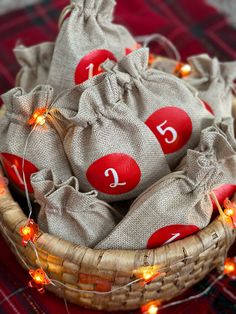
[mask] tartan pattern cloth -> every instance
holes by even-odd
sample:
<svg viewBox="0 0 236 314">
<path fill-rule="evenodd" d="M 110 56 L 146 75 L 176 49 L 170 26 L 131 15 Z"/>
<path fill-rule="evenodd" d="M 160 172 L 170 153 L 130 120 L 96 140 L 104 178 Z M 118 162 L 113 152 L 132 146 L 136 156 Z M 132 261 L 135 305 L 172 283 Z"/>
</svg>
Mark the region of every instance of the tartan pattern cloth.
<svg viewBox="0 0 236 314">
<path fill-rule="evenodd" d="M 116 22 L 127 26 L 133 35 L 137 36 L 158 33 L 168 37 L 178 48 L 183 59 L 193 54 L 205 52 L 218 57 L 223 61 L 236 59 L 236 30 L 229 23 L 222 14 L 202 0 L 191 1 L 187 0 L 117 0 L 118 4 L 116 8 Z M 57 22 L 60 11 L 70 1 L 66 0 L 44 0 L 40 4 L 10 13 L 0 17 L 0 47 L 1 51 L 0 66 L 0 95 L 14 86 L 14 80 L 19 68 L 12 51 L 16 44 L 20 42 L 28 46 L 42 42 L 55 40 L 58 31 Z M 0 238 L 1 253 L 0 264 L 0 313 L 7 314 L 43 314 L 66 313 L 65 302 L 48 292 L 42 295 L 35 290 L 26 287 L 30 277 L 20 266 L 2 238 Z M 236 313 L 236 282 L 224 276 L 224 279 L 217 283 L 208 294 L 198 299 L 164 310 L 160 310 L 160 314 L 211 314 L 215 313 L 224 314 Z M 200 283 L 190 289 L 178 299 L 182 299 L 201 292 L 213 281 L 217 274 L 212 273 Z M 85 310 L 70 304 L 69 309 L 70 313 L 93 314 L 102 312 Z M 157 53 L 164 53 L 157 44 L 151 47 Z M 19 289 L 18 293 L 2 303 L 3 299 Z M 230 255 L 236 255 L 235 245 Z M 140 312 L 135 310 L 135 314 Z"/>
</svg>

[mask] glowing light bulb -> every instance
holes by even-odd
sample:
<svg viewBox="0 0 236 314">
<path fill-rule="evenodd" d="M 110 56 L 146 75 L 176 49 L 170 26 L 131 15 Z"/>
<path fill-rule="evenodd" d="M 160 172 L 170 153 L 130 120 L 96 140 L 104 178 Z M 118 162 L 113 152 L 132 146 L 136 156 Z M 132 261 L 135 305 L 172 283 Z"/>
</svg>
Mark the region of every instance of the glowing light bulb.
<svg viewBox="0 0 236 314">
<path fill-rule="evenodd" d="M 160 275 L 160 274 L 159 270 L 158 272 L 159 266 L 156 265 L 152 266 L 142 267 L 136 270 L 134 270 L 133 274 L 138 278 L 142 279 L 144 280 L 144 284 L 150 283 L 152 281 Z"/>
<path fill-rule="evenodd" d="M 31 231 L 31 228 L 27 226 L 26 226 L 22 228 L 22 231 L 23 235 L 29 235 Z"/>
<path fill-rule="evenodd" d="M 190 65 L 188 64 L 178 63 L 175 69 L 174 74 L 176 74 L 178 77 L 183 78 L 190 75 L 190 74 L 192 70 Z"/>
<path fill-rule="evenodd" d="M 46 118 L 47 108 L 39 108 L 35 110 L 32 116 L 28 121 L 28 124 L 31 125 L 41 125 L 41 126 L 45 124 L 46 122 Z"/>
<path fill-rule="evenodd" d="M 149 314 L 157 314 L 158 312 L 158 307 L 154 306 L 156 305 L 151 305 L 147 312 Z"/>
<path fill-rule="evenodd" d="M 27 225 L 24 226 L 20 228 L 20 234 L 22 237 L 22 245 L 25 246 L 27 245 L 29 241 L 33 242 L 34 243 L 36 241 L 39 231 L 38 225 L 31 219 L 30 219 Z"/>
<path fill-rule="evenodd" d="M 34 288 L 36 288 L 40 293 L 44 293 L 45 289 L 44 290 L 44 286 L 50 284 L 51 282 L 47 276 L 43 269 L 38 269 L 34 270 L 29 270 L 29 273 L 33 280 L 32 279 L 29 283 L 29 287 Z"/>
<path fill-rule="evenodd" d="M 141 312 L 144 314 L 157 314 L 159 310 L 159 308 L 161 304 L 161 302 L 157 300 L 155 301 L 153 301 L 146 304 L 141 307 Z"/>
<path fill-rule="evenodd" d="M 236 277 L 236 257 L 232 258 L 228 258 L 225 260 L 224 269 L 224 274 L 228 275 L 231 278 L 235 279 Z"/>
<path fill-rule="evenodd" d="M 7 178 L 3 177 L 0 177 L 0 195 L 4 195 L 5 194 L 7 190 L 6 188 L 8 184 L 9 183 Z"/>
<path fill-rule="evenodd" d="M 229 216 L 230 217 L 234 215 L 235 211 L 233 208 L 228 208 L 224 210 L 225 215 Z"/>
</svg>

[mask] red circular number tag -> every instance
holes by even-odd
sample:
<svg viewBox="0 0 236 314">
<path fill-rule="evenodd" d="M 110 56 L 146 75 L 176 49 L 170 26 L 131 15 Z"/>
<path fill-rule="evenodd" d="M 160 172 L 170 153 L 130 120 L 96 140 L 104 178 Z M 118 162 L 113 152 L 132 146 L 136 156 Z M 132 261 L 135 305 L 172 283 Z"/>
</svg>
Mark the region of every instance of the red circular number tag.
<svg viewBox="0 0 236 314">
<path fill-rule="evenodd" d="M 25 191 L 23 176 L 22 169 L 22 165 L 23 159 L 20 157 L 7 153 L 1 153 L 1 161 L 10 181 L 20 189 L 20 190 Z M 27 186 L 29 193 L 33 193 L 33 189 L 30 182 L 30 178 L 32 174 L 38 172 L 38 169 L 30 162 L 26 160 L 25 160 L 24 164 L 24 168 L 25 178 Z"/>
<path fill-rule="evenodd" d="M 153 132 L 157 138 L 161 146 L 164 153 L 169 154 L 173 153 L 181 149 L 189 140 L 191 136 L 192 132 L 192 122 L 190 118 L 185 111 L 176 107 L 165 107 L 160 109 L 155 112 L 147 119 L 146 124 Z"/>
<path fill-rule="evenodd" d="M 170 225 L 162 228 L 156 231 L 149 239 L 147 245 L 147 249 L 152 249 L 181 239 L 186 237 L 199 231 L 200 230 L 197 226 L 193 225 L 180 225 L 176 224 L 178 225 Z"/>
<path fill-rule="evenodd" d="M 80 84 L 96 75 L 97 75 L 103 72 L 101 65 L 103 63 L 107 60 L 109 59 L 117 62 L 117 60 L 115 56 L 110 51 L 106 50 L 94 50 L 82 58 L 78 65 L 77 66 L 74 79 L 75 80 L 75 84 Z"/>
<path fill-rule="evenodd" d="M 223 205 L 224 200 L 227 198 L 231 199 L 230 198 L 236 193 L 236 185 L 232 185 L 226 184 L 221 186 L 216 189 L 213 190 L 213 191 L 215 194 L 220 205 Z M 214 201 L 211 199 L 213 205 L 213 209 L 217 212 L 218 212 L 218 209 Z"/>
<path fill-rule="evenodd" d="M 213 115 L 215 115 L 213 110 L 210 105 L 206 102 L 202 100 L 201 101 L 205 109 L 211 113 Z"/>
<path fill-rule="evenodd" d="M 103 157 L 94 162 L 87 170 L 87 178 L 90 184 L 97 190 L 103 193 L 110 194 L 114 194 L 114 195 L 127 193 L 132 190 L 137 186 L 140 181 L 141 177 L 141 173 L 140 169 L 138 165 L 134 159 L 128 155 L 119 153 L 115 153 Z"/>
</svg>

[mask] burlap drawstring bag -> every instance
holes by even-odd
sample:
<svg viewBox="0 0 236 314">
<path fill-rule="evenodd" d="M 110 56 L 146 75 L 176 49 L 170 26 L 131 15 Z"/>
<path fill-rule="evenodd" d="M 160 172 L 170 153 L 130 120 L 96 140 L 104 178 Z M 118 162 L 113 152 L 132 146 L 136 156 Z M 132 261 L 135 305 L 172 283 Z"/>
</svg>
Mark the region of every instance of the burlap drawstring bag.
<svg viewBox="0 0 236 314">
<path fill-rule="evenodd" d="M 232 117 L 232 90 L 234 86 L 234 81 L 236 78 L 236 62 L 221 62 L 216 58 L 211 58 L 206 54 L 201 54 L 203 55 L 198 55 L 188 58 L 188 62 L 192 68 L 192 72 L 190 76 L 186 77 L 187 82 L 189 83 L 199 91 L 199 97 L 210 107 L 213 112 L 215 116 L 219 121 L 223 118 L 228 117 Z"/>
<path fill-rule="evenodd" d="M 48 78 L 49 70 L 51 63 L 53 53 L 54 49 L 54 43 L 50 42 L 47 42 L 30 47 L 26 47 L 22 45 L 17 46 L 14 50 L 15 55 L 18 62 L 22 67 L 19 72 L 16 78 L 16 87 L 22 87 L 26 92 L 30 92 L 33 88 L 37 86 L 37 85 L 46 84 Z"/>
<path fill-rule="evenodd" d="M 205 108 L 202 102 L 198 99 L 196 90 L 175 76 L 153 69 L 148 69 L 148 62 L 149 50 L 146 48 L 142 48 L 131 53 L 116 64 L 112 61 L 108 61 L 102 65 L 109 73 L 114 73 L 123 92 L 123 100 L 136 116 L 144 122 L 152 131 L 162 147 L 163 151 L 166 155 L 167 160 L 172 169 L 177 165 L 181 158 L 185 155 L 188 148 L 194 148 L 198 143 L 201 130 L 205 128 L 213 123 L 214 117 Z"/>
<path fill-rule="evenodd" d="M 97 243 L 103 239 L 110 233 L 121 218 L 120 214 L 110 206 L 104 202 L 98 200 L 96 191 L 92 191 L 88 193 L 81 193 L 79 190 L 79 181 L 74 177 L 72 177 L 67 180 L 62 182 L 56 179 L 51 170 L 47 170 L 45 169 L 31 176 L 31 181 L 34 191 L 34 195 L 37 202 L 42 206 L 39 214 L 38 221 L 40 228 L 44 231 L 74 243 L 93 248 Z"/>
<path fill-rule="evenodd" d="M 42 126 L 46 110 L 53 104 L 53 89 L 49 86 L 38 86 L 28 94 L 21 88 L 15 88 L 6 93 L 2 97 L 4 103 L 5 113 L 0 122 L 0 155 L 3 166 L 11 182 L 21 191 L 25 190 L 24 178 L 22 169 L 24 167 L 25 179 L 29 192 L 32 193 L 32 188 L 30 184 L 30 178 L 31 174 L 47 167 L 53 170 L 57 178 L 64 180 L 71 176 L 71 170 L 64 152 L 62 142 L 57 132 L 47 121 Z M 36 112 L 44 112 L 38 117 Z M 35 123 L 31 124 L 32 120 L 36 116 Z"/>
<path fill-rule="evenodd" d="M 64 147 L 72 168 L 74 175 L 79 179 L 81 190 L 87 192 L 95 188 L 99 193 L 99 198 L 110 202 L 114 201 L 129 199 L 138 195 L 158 179 L 170 172 L 170 170 L 160 145 L 153 134 L 147 126 L 135 116 L 128 106 L 120 99 L 120 89 L 117 83 L 115 75 L 102 74 L 68 91 L 61 97 L 57 101 L 55 105 L 66 120 L 70 126 L 64 139 Z"/>
<path fill-rule="evenodd" d="M 126 28 L 112 23 L 113 13 L 115 2 L 114 0 L 73 0 L 70 5 L 63 10 L 59 23 L 61 27 L 56 43 L 51 67 L 49 77 L 48 83 L 54 87 L 57 92 L 74 86 L 81 83 L 102 71 L 100 64 L 108 59 L 117 60 L 124 56 L 128 48 L 132 48 L 137 44 Z"/>
<path fill-rule="evenodd" d="M 107 238 L 97 245 L 96 248 L 101 249 L 136 249 L 153 248 L 180 239 L 205 227 L 209 224 L 213 209 L 212 203 L 210 197 L 210 193 L 214 188 L 227 183 L 236 184 L 236 147 L 232 132 L 231 134 L 224 124 L 223 127 L 213 126 L 209 127 L 202 131 L 199 145 L 196 150 L 188 150 L 187 155 L 182 163 L 180 171 L 174 172 L 170 174 L 158 181 L 135 200 L 128 213 Z"/>
</svg>

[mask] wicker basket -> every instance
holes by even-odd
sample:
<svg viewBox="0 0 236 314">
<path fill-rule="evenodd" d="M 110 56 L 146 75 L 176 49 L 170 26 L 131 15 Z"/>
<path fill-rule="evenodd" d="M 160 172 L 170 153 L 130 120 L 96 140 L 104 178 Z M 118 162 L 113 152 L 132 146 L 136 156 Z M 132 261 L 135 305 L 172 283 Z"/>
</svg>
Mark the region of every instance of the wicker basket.
<svg viewBox="0 0 236 314">
<path fill-rule="evenodd" d="M 65 298 L 69 301 L 91 309 L 102 309 L 111 311 L 136 309 L 147 302 L 154 300 L 167 301 L 183 292 L 206 276 L 212 269 L 217 268 L 222 271 L 223 264 L 229 248 L 235 239 L 235 233 L 231 227 L 224 223 L 219 219 L 215 219 L 208 227 L 194 235 L 154 250 L 94 250 L 71 243 L 42 232 L 35 243 L 41 264 L 50 278 L 65 283 L 65 288 L 51 285 L 46 288 L 59 296 Z M 27 218 L 19 206 L 13 199 L 9 191 L 0 196 L 0 230 L 21 264 L 25 267 L 22 261 L 16 253 L 16 247 L 28 266 L 33 269 L 38 268 L 37 259 L 33 249 L 29 244 L 26 248 L 22 247 L 22 240 L 18 229 L 26 224 Z M 74 288 L 88 291 L 108 291 L 129 283 L 134 279 L 133 271 L 143 266 L 158 265 L 166 271 L 147 285 L 136 283 L 109 294 L 97 294 L 73 291 Z"/>
</svg>

